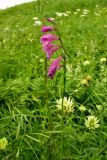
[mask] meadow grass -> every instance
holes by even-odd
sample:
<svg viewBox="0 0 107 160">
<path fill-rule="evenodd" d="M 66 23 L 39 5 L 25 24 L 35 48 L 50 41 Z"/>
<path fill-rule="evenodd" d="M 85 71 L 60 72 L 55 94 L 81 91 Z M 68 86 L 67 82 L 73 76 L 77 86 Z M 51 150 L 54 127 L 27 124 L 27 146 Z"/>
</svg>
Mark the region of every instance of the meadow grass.
<svg viewBox="0 0 107 160">
<path fill-rule="evenodd" d="M 4 137 L 8 140 L 8 144 L 5 149 L 0 149 L 0 160 L 62 160 L 107 160 L 107 1 L 93 0 L 56 0 L 58 1 L 49 0 L 48 2 L 40 1 L 40 3 L 34 2 L 11 8 L 0 12 L 0 138 Z M 44 21 L 44 18 L 49 17 L 54 17 L 58 25 L 58 28 L 67 54 L 66 79 L 65 97 L 72 99 L 74 104 L 74 113 L 64 113 L 63 118 L 61 113 L 57 108 L 56 101 L 61 98 L 63 85 L 63 69 L 59 70 L 52 80 L 48 79 L 48 105 L 49 109 L 45 107 L 46 96 L 45 85 L 45 55 L 42 50 L 40 42 L 41 31 L 41 26 L 36 26 L 34 17 L 37 17 L 42 23 L 49 24 L 49 22 Z M 90 129 L 86 126 L 85 121 L 89 115 L 93 115 L 97 117 L 99 121 L 99 128 Z M 56 12 L 64 12 L 69 11 L 68 16 L 57 16 Z M 79 107 L 84 106 L 86 110 L 84 111 Z M 60 55 L 60 50 L 58 52 Z"/>
</svg>

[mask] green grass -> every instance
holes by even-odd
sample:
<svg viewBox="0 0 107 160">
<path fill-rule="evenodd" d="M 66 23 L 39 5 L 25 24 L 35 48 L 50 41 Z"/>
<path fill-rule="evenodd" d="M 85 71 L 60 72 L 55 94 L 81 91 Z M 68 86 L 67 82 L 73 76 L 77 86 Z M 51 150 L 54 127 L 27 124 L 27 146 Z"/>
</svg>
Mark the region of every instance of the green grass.
<svg viewBox="0 0 107 160">
<path fill-rule="evenodd" d="M 0 160 L 60 160 L 107 160 L 107 61 L 105 63 L 101 63 L 101 58 L 105 57 L 107 59 L 107 1 L 93 0 L 56 0 L 58 1 L 49 0 L 49 2 L 44 5 L 42 0 L 40 9 L 36 2 L 22 5 L 9 9 L 0 12 L 0 138 L 6 137 L 8 141 L 6 149 L 0 151 Z M 38 17 L 41 21 L 46 17 L 55 17 L 57 22 L 58 26 L 67 54 L 67 66 L 73 65 L 72 67 L 67 69 L 67 79 L 65 96 L 73 99 L 75 106 L 75 112 L 64 115 L 62 124 L 62 114 L 57 110 L 56 103 L 57 99 L 61 98 L 62 93 L 63 75 L 63 71 L 62 69 L 58 71 L 53 80 L 48 79 L 49 110 L 45 107 L 46 95 L 44 80 L 45 74 L 45 64 L 44 59 L 45 57 L 40 42 L 40 37 L 42 34 L 40 30 L 42 26 L 35 26 L 34 23 L 33 17 Z M 88 129 L 85 125 L 85 120 L 89 114 L 98 117 L 100 126 L 97 129 L 93 130 Z M 67 11 L 71 11 L 68 17 L 56 17 L 56 12 L 64 12 Z M 92 78 L 87 86 L 82 84 L 84 78 L 86 78 L 89 74 Z M 82 13 L 84 9 L 88 9 L 89 13 L 85 17 L 81 17 Z M 86 106 L 86 111 L 82 112 L 78 109 L 82 105 Z M 91 64 L 85 66 L 84 63 L 87 59 Z M 97 105 L 101 105 L 101 110 L 97 110 Z M 81 11 L 74 13 L 79 7 Z M 50 23 L 45 21 L 45 25 Z"/>
</svg>

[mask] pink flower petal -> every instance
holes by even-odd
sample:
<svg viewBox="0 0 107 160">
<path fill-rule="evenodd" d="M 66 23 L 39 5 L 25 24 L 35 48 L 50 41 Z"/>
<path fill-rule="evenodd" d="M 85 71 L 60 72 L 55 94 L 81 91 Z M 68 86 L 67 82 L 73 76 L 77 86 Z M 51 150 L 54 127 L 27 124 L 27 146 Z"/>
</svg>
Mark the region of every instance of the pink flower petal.
<svg viewBox="0 0 107 160">
<path fill-rule="evenodd" d="M 40 40 L 42 44 L 46 42 L 50 42 L 50 43 L 54 41 L 59 39 L 59 37 L 53 34 L 46 34 L 42 36 Z"/>
<path fill-rule="evenodd" d="M 54 28 L 51 26 L 43 26 L 41 30 L 43 32 L 54 31 Z"/>
<path fill-rule="evenodd" d="M 59 56 L 57 59 L 53 60 L 53 61 L 50 66 L 48 70 L 48 74 L 47 74 L 49 78 L 53 79 L 54 76 L 57 70 L 59 70 L 62 66 L 60 63 L 62 59 L 62 56 Z"/>
<path fill-rule="evenodd" d="M 55 18 L 51 17 L 46 19 L 50 22 L 54 22 Z"/>
<path fill-rule="evenodd" d="M 49 42 L 47 42 L 43 44 L 43 49 L 46 54 L 47 58 L 48 59 L 52 58 L 51 57 L 54 53 L 56 51 L 60 48 L 62 47 L 56 44 L 52 44 Z"/>
</svg>

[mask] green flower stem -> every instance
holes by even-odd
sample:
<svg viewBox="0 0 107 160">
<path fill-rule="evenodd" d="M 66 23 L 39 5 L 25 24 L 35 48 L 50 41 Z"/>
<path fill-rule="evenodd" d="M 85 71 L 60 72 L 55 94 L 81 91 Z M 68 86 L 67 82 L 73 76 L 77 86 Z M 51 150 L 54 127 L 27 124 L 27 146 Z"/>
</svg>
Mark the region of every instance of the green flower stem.
<svg viewBox="0 0 107 160">
<path fill-rule="evenodd" d="M 51 114 L 49 104 L 48 90 L 48 83 L 47 70 L 47 59 L 45 55 L 45 91 L 46 89 L 45 94 L 46 94 L 45 99 L 46 97 L 45 106 L 47 111 L 48 123 L 48 129 L 50 130 L 52 127 L 53 126 Z"/>
<path fill-rule="evenodd" d="M 48 83 L 47 70 L 47 58 L 45 56 L 45 81 L 46 93 L 46 102 L 45 105 L 47 109 L 48 107 Z"/>
<path fill-rule="evenodd" d="M 53 23 L 53 25 L 57 34 L 59 37 L 59 39 L 62 49 L 63 65 L 63 83 L 62 98 L 62 127 L 64 128 L 63 124 L 64 126 L 64 119 L 63 121 L 64 113 L 64 97 L 65 93 L 66 81 L 66 51 L 63 44 L 60 34 L 57 27 L 56 23 Z M 63 159 L 63 131 L 61 134 L 61 144 L 62 142 L 61 149 L 61 160 Z"/>
<path fill-rule="evenodd" d="M 63 85 L 62 98 L 62 111 L 63 115 L 62 113 L 63 116 L 64 112 L 63 104 L 65 92 L 66 80 L 66 51 L 63 44 L 60 34 L 58 30 L 57 25 L 56 23 L 53 23 L 54 28 L 56 32 L 59 37 L 59 39 L 62 49 L 62 55 L 64 60 L 63 61 L 63 72 L 64 70 L 63 79 Z"/>
</svg>

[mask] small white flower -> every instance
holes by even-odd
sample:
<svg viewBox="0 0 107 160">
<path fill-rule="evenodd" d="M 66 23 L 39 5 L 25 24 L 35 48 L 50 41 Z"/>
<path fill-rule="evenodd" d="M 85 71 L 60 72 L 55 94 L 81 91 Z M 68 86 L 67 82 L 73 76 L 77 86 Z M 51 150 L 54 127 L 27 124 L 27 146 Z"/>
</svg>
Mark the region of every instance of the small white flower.
<svg viewBox="0 0 107 160">
<path fill-rule="evenodd" d="M 66 13 L 63 13 L 63 16 L 68 17 L 66 16 L 70 16 Z"/>
<path fill-rule="evenodd" d="M 82 10 L 78 8 L 77 7 L 76 11 L 79 12 Z"/>
<path fill-rule="evenodd" d="M 75 10 L 74 14 L 77 15 L 78 14 Z"/>
<path fill-rule="evenodd" d="M 33 17 L 33 20 L 38 20 L 38 17 Z"/>
<path fill-rule="evenodd" d="M 85 9 L 84 9 L 83 12 L 87 12 L 88 14 L 89 10 Z"/>
<path fill-rule="evenodd" d="M 40 21 L 35 21 L 34 25 L 37 26 L 41 26 L 42 24 L 42 22 Z"/>
<path fill-rule="evenodd" d="M 100 6 L 96 5 L 96 9 L 97 8 Z"/>
<path fill-rule="evenodd" d="M 44 59 L 42 58 L 40 58 L 40 62 L 44 62 Z"/>
<path fill-rule="evenodd" d="M 89 13 L 84 11 L 83 10 L 83 14 L 86 15 Z"/>
<path fill-rule="evenodd" d="M 71 101 L 70 96 L 67 100 L 67 97 L 64 97 L 63 102 L 63 110 L 65 113 L 70 112 L 74 112 L 74 104 L 72 99 Z M 57 102 L 57 105 L 56 105 L 58 109 L 58 110 L 62 110 L 62 98 L 61 98 L 55 102 Z"/>
<path fill-rule="evenodd" d="M 28 41 L 30 42 L 34 42 L 32 41 L 34 40 L 29 38 Z"/>
<path fill-rule="evenodd" d="M 86 107 L 82 105 L 79 107 L 80 112 L 81 111 L 82 112 L 86 111 Z"/>
<path fill-rule="evenodd" d="M 103 107 L 100 105 L 96 105 L 96 108 L 99 110 L 97 111 L 102 111 Z"/>
<path fill-rule="evenodd" d="M 72 12 L 70 11 L 66 11 L 67 14 L 70 14 Z"/>
<path fill-rule="evenodd" d="M 65 14 L 64 12 L 62 13 L 56 12 L 56 15 L 60 17 L 65 16 L 66 17 L 70 15 L 66 12 Z"/>
<path fill-rule="evenodd" d="M 63 16 L 63 13 L 56 12 L 56 15 L 59 17 Z"/>
<path fill-rule="evenodd" d="M 85 14 L 81 14 L 80 17 L 85 17 L 86 15 Z"/>
<path fill-rule="evenodd" d="M 94 12 L 95 16 L 100 16 L 102 14 L 98 13 L 95 12 L 95 14 Z"/>
<path fill-rule="evenodd" d="M 90 64 L 90 62 L 91 61 L 87 60 L 83 62 L 83 65 L 86 66 Z"/>
<path fill-rule="evenodd" d="M 105 63 L 107 60 L 105 57 L 101 58 L 100 61 L 101 63 Z"/>
<path fill-rule="evenodd" d="M 98 125 L 99 121 L 98 118 L 94 116 L 90 115 L 86 118 L 88 119 L 85 119 L 85 126 L 90 129 L 94 129 L 99 127 L 99 123 Z"/>
<path fill-rule="evenodd" d="M 4 32 L 6 32 L 10 29 L 7 27 L 5 29 L 4 27 Z"/>
</svg>

